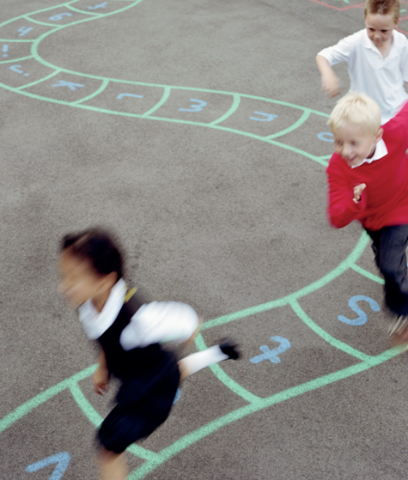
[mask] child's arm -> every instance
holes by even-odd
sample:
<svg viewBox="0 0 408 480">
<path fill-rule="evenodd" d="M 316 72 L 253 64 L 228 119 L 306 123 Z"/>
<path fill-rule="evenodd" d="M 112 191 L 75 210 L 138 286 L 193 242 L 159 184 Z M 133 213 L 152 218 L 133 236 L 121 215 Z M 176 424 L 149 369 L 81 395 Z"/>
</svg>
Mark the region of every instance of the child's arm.
<svg viewBox="0 0 408 480">
<path fill-rule="evenodd" d="M 358 218 L 361 213 L 366 207 L 367 201 L 366 188 L 366 184 L 361 184 L 351 187 L 347 180 L 341 176 L 340 172 L 336 171 L 330 164 L 327 170 L 329 187 L 328 198 L 328 216 L 331 224 L 337 228 L 342 228 Z"/>
<path fill-rule="evenodd" d="M 98 369 L 94 372 L 93 379 L 94 391 L 100 395 L 102 395 L 108 390 L 109 378 L 110 376 L 106 360 L 106 356 L 103 349 L 101 348 L 99 359 L 99 365 Z"/>
<path fill-rule="evenodd" d="M 321 75 L 322 89 L 329 97 L 334 97 L 340 93 L 340 82 L 334 71 L 331 67 L 336 64 L 343 62 L 349 63 L 354 54 L 356 45 L 361 41 L 362 32 L 360 31 L 341 40 L 335 45 L 324 49 L 319 52 L 316 57 L 316 62 Z"/>
<path fill-rule="evenodd" d="M 321 75 L 322 91 L 326 94 L 331 98 L 336 96 L 341 92 L 340 82 L 334 71 L 331 67 L 328 60 L 323 56 L 318 54 L 316 57 L 316 62 Z"/>
</svg>

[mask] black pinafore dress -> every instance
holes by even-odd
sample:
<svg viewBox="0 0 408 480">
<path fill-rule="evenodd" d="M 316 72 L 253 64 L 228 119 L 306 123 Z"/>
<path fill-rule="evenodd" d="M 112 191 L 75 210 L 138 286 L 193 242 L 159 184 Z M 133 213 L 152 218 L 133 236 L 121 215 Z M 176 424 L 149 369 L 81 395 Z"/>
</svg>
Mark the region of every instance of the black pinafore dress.
<svg viewBox="0 0 408 480">
<path fill-rule="evenodd" d="M 134 295 L 129 301 L 124 304 L 113 324 L 97 339 L 105 353 L 108 367 L 110 374 L 120 379 L 122 383 L 116 397 L 117 404 L 103 422 L 97 435 L 99 443 L 108 450 L 117 453 L 122 453 L 128 446 L 136 441 L 149 435 L 166 420 L 170 412 L 180 380 L 179 368 L 175 356 L 170 352 L 164 351 L 159 344 L 153 344 L 143 348 L 135 348 L 126 352 L 120 345 L 120 336 L 124 328 L 129 324 L 132 317 L 142 304 Z"/>
</svg>

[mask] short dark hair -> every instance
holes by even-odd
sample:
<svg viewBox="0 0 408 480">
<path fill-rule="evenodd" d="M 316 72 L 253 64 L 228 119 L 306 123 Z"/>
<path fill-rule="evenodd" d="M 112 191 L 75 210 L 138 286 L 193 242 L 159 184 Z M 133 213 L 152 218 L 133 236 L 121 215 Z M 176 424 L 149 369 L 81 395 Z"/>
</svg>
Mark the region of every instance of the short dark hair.
<svg viewBox="0 0 408 480">
<path fill-rule="evenodd" d="M 399 19 L 400 15 L 400 0 L 366 0 L 365 3 L 364 15 L 365 17 L 369 14 L 377 14 L 386 15 L 391 14 L 393 17 L 395 23 L 397 23 Z"/>
<path fill-rule="evenodd" d="M 61 252 L 69 249 L 72 254 L 82 259 L 89 261 L 94 269 L 101 275 L 107 275 L 116 271 L 118 280 L 123 277 L 123 255 L 118 242 L 113 234 L 99 227 L 97 228 L 90 228 L 78 233 L 73 233 L 67 234 L 62 238 L 61 245 Z"/>
</svg>

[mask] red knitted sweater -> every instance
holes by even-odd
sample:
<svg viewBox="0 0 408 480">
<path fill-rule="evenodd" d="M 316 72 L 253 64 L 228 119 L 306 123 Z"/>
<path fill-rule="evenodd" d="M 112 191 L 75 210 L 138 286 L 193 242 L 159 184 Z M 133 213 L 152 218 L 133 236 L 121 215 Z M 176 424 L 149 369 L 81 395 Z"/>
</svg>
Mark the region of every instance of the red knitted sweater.
<svg viewBox="0 0 408 480">
<path fill-rule="evenodd" d="M 375 231 L 387 226 L 408 224 L 408 157 L 406 151 L 408 147 L 408 101 L 396 116 L 383 126 L 384 130 L 383 138 L 388 151 L 387 155 L 370 163 L 365 163 L 358 167 L 352 169 L 339 154 L 334 153 L 330 160 L 327 170 L 328 182 L 328 215 L 330 223 L 335 227 L 342 228 L 354 220 L 360 221 L 365 228 Z M 362 183 L 367 185 L 361 196 L 361 201 L 357 204 L 353 202 L 353 188 Z"/>
</svg>

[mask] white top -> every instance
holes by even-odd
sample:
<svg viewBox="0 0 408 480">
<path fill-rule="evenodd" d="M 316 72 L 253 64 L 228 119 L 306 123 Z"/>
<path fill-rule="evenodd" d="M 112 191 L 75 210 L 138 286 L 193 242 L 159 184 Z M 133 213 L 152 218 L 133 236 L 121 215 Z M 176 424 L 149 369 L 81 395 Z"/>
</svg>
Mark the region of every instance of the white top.
<svg viewBox="0 0 408 480">
<path fill-rule="evenodd" d="M 408 39 L 401 33 L 393 30 L 392 46 L 389 53 L 385 59 L 368 37 L 366 28 L 339 41 L 336 45 L 324 49 L 317 54 L 326 58 L 331 66 L 344 61 L 348 62 L 348 71 L 351 83 L 350 90 L 367 94 L 379 104 L 382 116 L 380 121 L 384 124 L 395 115 L 402 104 L 408 97 L 403 84 L 408 81 Z"/>
<path fill-rule="evenodd" d="M 197 314 L 191 306 L 177 302 L 154 302 L 144 305 L 137 311 L 123 331 L 120 338 L 120 344 L 126 350 L 138 347 L 145 347 L 151 344 L 171 340 L 178 340 L 182 342 L 188 340 L 197 328 L 199 321 Z M 89 300 L 79 307 L 79 318 L 89 339 L 97 339 L 114 323 L 123 305 L 126 293 L 126 282 L 121 278 L 114 286 L 104 307 L 100 313 L 96 310 L 91 300 Z"/>
<path fill-rule="evenodd" d="M 371 163 L 382 158 L 388 154 L 388 151 L 385 143 L 383 139 L 381 138 L 377 144 L 376 147 L 373 157 L 369 159 L 364 159 L 362 163 L 358 165 L 352 166 L 350 167 L 352 168 L 356 168 L 364 164 L 365 163 Z"/>
</svg>

